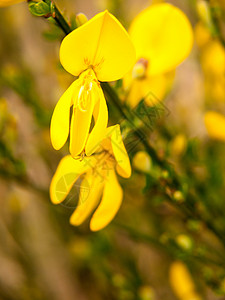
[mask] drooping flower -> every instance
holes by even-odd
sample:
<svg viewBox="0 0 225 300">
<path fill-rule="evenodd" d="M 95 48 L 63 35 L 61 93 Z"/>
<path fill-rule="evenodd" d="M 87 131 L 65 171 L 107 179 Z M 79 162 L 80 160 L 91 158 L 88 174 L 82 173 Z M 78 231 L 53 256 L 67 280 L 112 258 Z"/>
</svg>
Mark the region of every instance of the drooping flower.
<svg viewBox="0 0 225 300">
<path fill-rule="evenodd" d="M 69 220 L 71 224 L 77 226 L 84 222 L 84 221 L 94 210 L 97 207 L 91 219 L 90 225 L 91 231 L 96 231 L 102 229 L 113 219 L 121 204 L 123 196 L 123 191 L 118 182 L 116 172 L 121 176 L 125 178 L 129 178 L 131 174 L 131 168 L 129 158 L 123 143 L 119 124 L 106 129 L 104 138 L 95 153 L 91 156 L 82 158 L 84 160 L 78 160 L 74 159 L 69 155 L 62 159 L 53 177 L 50 187 L 50 194 L 51 200 L 54 204 L 58 204 L 65 200 L 72 187 L 79 177 L 82 179 L 80 187 L 79 201 L 77 207 Z"/>
<path fill-rule="evenodd" d="M 138 104 L 141 99 L 145 98 L 145 99 L 148 104 L 148 95 L 151 91 L 159 100 L 163 97 L 173 81 L 175 68 L 188 56 L 192 48 L 193 40 L 193 35 L 190 23 L 185 14 L 179 9 L 168 3 L 161 3 L 152 5 L 137 15 L 130 26 L 129 33 L 136 50 L 137 60 L 132 72 L 124 78 L 124 83 L 125 87 L 129 92 L 127 100 L 132 107 Z M 152 105 L 151 100 L 153 99 L 149 99 L 149 105 Z"/>
<path fill-rule="evenodd" d="M 8 6 L 22 2 L 26 1 L 24 0 L 0 0 L 0 7 L 4 7 Z"/>
<path fill-rule="evenodd" d="M 135 49 L 127 33 L 117 19 L 107 11 L 98 14 L 86 23 L 66 36 L 62 42 L 60 50 L 60 60 L 64 68 L 70 73 L 75 76 L 80 76 L 71 85 L 63 95 L 58 102 L 53 113 L 50 130 L 53 147 L 57 150 L 61 148 L 65 143 L 68 137 L 70 130 L 70 153 L 74 157 L 80 154 L 84 149 L 89 156 L 93 151 L 93 143 L 97 144 L 101 139 L 107 125 L 108 119 L 108 111 L 104 96 L 99 81 L 112 81 L 117 80 L 123 76 L 130 70 L 135 60 Z M 92 116 L 94 116 L 95 124 L 89 135 L 92 120 Z M 72 106 L 72 117 L 70 123 L 70 107 Z"/>
<path fill-rule="evenodd" d="M 224 116 L 221 114 L 213 111 L 209 111 L 205 113 L 204 119 L 206 128 L 208 133 L 211 138 L 216 139 L 221 141 L 225 141 L 225 116 Z"/>
</svg>

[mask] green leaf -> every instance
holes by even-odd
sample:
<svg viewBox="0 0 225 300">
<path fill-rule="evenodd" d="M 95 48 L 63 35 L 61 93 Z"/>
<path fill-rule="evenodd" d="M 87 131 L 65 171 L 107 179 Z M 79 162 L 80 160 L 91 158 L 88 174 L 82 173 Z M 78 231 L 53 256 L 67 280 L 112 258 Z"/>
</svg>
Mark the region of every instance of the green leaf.
<svg viewBox="0 0 225 300">
<path fill-rule="evenodd" d="M 38 2 L 29 2 L 29 9 L 32 15 L 33 14 L 35 16 L 44 16 L 50 14 L 51 12 L 50 4 L 48 4 L 42 1 Z"/>
</svg>

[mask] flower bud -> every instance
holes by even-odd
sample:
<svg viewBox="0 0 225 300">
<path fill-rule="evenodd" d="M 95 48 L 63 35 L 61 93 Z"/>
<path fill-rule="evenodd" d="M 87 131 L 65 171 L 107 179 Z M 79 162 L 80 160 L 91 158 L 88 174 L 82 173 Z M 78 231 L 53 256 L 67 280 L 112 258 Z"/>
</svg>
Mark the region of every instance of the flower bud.
<svg viewBox="0 0 225 300">
<path fill-rule="evenodd" d="M 184 196 L 182 192 L 178 190 L 174 192 L 173 197 L 175 201 L 180 203 L 184 202 Z"/>
<path fill-rule="evenodd" d="M 193 245 L 193 243 L 190 237 L 184 234 L 181 234 L 176 237 L 176 242 L 179 246 L 181 248 L 184 250 L 187 250 L 188 251 L 192 249 Z"/>
<path fill-rule="evenodd" d="M 84 24 L 88 21 L 88 19 L 86 15 L 82 13 L 80 13 L 76 15 L 76 23 L 78 27 L 79 27 Z"/>
<path fill-rule="evenodd" d="M 133 159 L 133 166 L 138 170 L 147 173 L 150 171 L 152 165 L 152 161 L 150 156 L 144 151 L 140 151 L 136 153 Z"/>
<path fill-rule="evenodd" d="M 178 136 L 177 134 L 173 140 L 172 139 L 171 150 L 173 155 L 176 156 L 182 156 L 184 153 L 186 149 L 187 145 L 187 139 L 185 135 L 183 134 L 178 134 Z"/>
</svg>

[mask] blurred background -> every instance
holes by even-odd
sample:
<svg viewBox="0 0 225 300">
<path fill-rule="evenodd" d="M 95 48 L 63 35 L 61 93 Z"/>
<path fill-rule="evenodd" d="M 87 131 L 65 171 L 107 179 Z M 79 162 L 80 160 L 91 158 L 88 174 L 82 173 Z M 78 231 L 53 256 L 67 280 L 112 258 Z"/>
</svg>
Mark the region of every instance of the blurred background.
<svg viewBox="0 0 225 300">
<path fill-rule="evenodd" d="M 180 177 L 183 189 L 174 194 L 173 200 L 168 200 L 161 188 L 169 175 L 148 157 L 135 154 L 144 149 L 138 144 L 130 153 L 134 167 L 132 179 L 120 181 L 124 191 L 123 204 L 115 219 L 102 231 L 95 233 L 90 232 L 87 221 L 77 229 L 68 223 L 74 207 L 70 201 L 56 207 L 50 202 L 48 190 L 51 179 L 61 158 L 68 153 L 68 146 L 57 152 L 51 146 L 49 134 L 50 118 L 56 103 L 73 79 L 60 65 L 58 52 L 63 33 L 50 20 L 34 17 L 30 13 L 26 2 L 0 9 L 0 299 L 9 300 L 82 299 L 149 300 L 197 300 L 201 299 L 214 300 L 225 299 L 225 166 L 224 156 L 225 150 L 224 138 L 216 139 L 208 135 L 204 122 L 205 111 L 212 110 L 225 115 L 225 4 L 223 0 L 205 1 L 206 6 L 199 5 L 199 1 L 190 0 L 178 1 L 168 1 L 185 12 L 193 26 L 195 41 L 193 49 L 188 59 L 177 68 L 175 79 L 169 92 L 163 99 L 165 113 L 157 121 L 151 133 L 151 139 L 157 152 L 169 161 Z M 117 17 L 127 29 L 135 16 L 153 2 L 145 0 L 68 0 L 55 2 L 69 21 L 73 19 L 75 14 L 82 12 L 89 18 L 106 8 Z M 190 203 L 192 215 L 186 213 L 185 193 L 188 189 L 197 200 Z M 137 169 L 145 158 L 151 172 L 146 174 Z M 79 191 L 79 185 L 73 189 L 75 202 Z M 118 116 L 112 111 L 112 119 L 116 120 Z"/>
</svg>

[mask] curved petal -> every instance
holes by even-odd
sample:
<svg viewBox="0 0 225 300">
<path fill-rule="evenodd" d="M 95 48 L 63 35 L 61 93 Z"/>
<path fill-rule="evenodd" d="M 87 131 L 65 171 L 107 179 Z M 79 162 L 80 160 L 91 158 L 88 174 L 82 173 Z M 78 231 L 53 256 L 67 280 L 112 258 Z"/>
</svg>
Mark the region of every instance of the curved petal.
<svg viewBox="0 0 225 300">
<path fill-rule="evenodd" d="M 68 137 L 69 131 L 70 108 L 72 104 L 72 97 L 75 92 L 77 84 L 77 81 L 74 81 L 64 93 L 61 97 L 56 105 L 51 119 L 50 132 L 50 136 L 53 147 L 57 150 L 61 148 L 65 143 Z"/>
<path fill-rule="evenodd" d="M 189 21 L 185 14 L 179 9 L 167 3 L 153 5 L 141 12 L 134 20 L 131 25 L 129 32 L 136 49 L 138 59 L 143 58 L 149 60 L 149 74 L 151 76 L 170 71 L 179 65 L 190 53 L 193 43 L 193 32 Z"/>
<path fill-rule="evenodd" d="M 114 170 L 109 173 L 107 182 L 106 182 L 103 193 L 103 197 L 100 204 L 93 215 L 93 216 L 90 223 L 90 228 L 92 231 L 96 231 L 100 230 L 109 224 L 111 221 L 115 216 L 121 205 L 123 196 L 123 191 L 120 185 L 119 184 Z"/>
<path fill-rule="evenodd" d="M 218 139 L 218 140 L 225 141 L 225 116 L 223 116 L 223 115 L 213 111 L 209 111 L 205 114 L 204 119 L 206 128 L 208 133 L 211 138 Z"/>
<path fill-rule="evenodd" d="M 95 124 L 88 138 L 87 143 L 85 149 L 86 155 L 89 156 L 96 150 L 104 137 L 104 136 L 108 121 L 108 110 L 105 98 L 103 92 L 101 88 L 97 87 L 99 95 L 99 100 L 94 111 L 95 123 Z"/>
<path fill-rule="evenodd" d="M 89 105 L 87 106 L 87 110 L 82 110 L 74 105 L 72 117 L 71 121 L 70 138 L 70 152 L 73 157 L 75 157 L 81 153 L 84 149 L 88 136 L 91 124 L 92 116 L 95 103 L 95 97 L 93 89 L 90 94 Z"/>
<path fill-rule="evenodd" d="M 58 204 L 62 202 L 66 197 L 71 189 L 73 185 L 80 175 L 84 173 L 91 168 L 94 162 L 92 158 L 86 158 L 82 161 L 77 160 L 73 159 L 70 155 L 67 155 L 61 160 L 53 177 L 50 186 L 50 197 L 51 201 L 55 204 Z"/>
<path fill-rule="evenodd" d="M 98 204 L 99 203 L 102 192 L 104 182 L 102 177 L 100 176 L 94 176 L 92 172 L 88 172 L 90 173 L 87 173 L 81 184 L 80 191 L 78 206 L 70 218 L 70 223 L 75 226 L 78 226 L 85 221 L 85 220 L 92 212 Z"/>
<path fill-rule="evenodd" d="M 67 35 L 62 42 L 60 50 L 60 60 L 64 68 L 70 73 L 77 76 L 83 71 L 92 65 L 99 81 L 113 81 L 120 78 L 131 69 L 135 61 L 135 49 L 126 31 L 117 19 L 107 11 L 105 11 L 98 14 L 86 23 Z"/>
<path fill-rule="evenodd" d="M 120 127 L 118 124 L 112 127 L 111 142 L 113 153 L 117 162 L 116 169 L 119 175 L 120 175 L 125 178 L 129 178 L 131 175 L 131 167 L 129 158 L 123 142 L 121 133 L 120 128 Z"/>
</svg>

